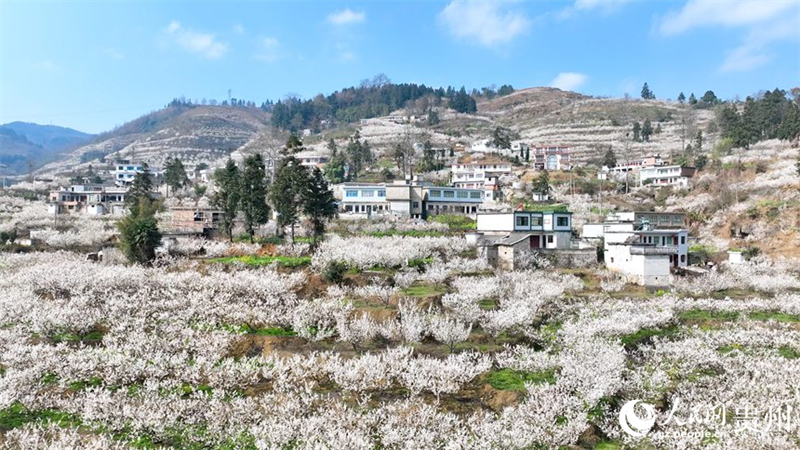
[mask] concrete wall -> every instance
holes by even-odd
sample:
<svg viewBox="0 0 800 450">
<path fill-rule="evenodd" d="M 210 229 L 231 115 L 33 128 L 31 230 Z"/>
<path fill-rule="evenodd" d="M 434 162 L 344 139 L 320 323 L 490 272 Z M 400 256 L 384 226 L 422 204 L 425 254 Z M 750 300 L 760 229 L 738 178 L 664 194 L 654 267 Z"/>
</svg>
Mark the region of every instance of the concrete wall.
<svg viewBox="0 0 800 450">
<path fill-rule="evenodd" d="M 506 231 L 510 232 L 514 230 L 514 213 L 507 213 L 505 214 L 478 214 L 476 226 L 478 231 Z"/>
</svg>

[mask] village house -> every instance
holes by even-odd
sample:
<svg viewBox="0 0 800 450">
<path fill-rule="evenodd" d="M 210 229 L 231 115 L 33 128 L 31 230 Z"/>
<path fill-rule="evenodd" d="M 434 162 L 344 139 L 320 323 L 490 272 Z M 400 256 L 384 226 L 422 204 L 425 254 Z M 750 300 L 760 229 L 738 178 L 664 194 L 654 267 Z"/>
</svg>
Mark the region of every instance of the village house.
<svg viewBox="0 0 800 450">
<path fill-rule="evenodd" d="M 334 186 L 334 195 L 339 202 L 341 212 L 345 214 L 360 215 L 368 217 L 386 215 L 405 216 L 413 218 L 425 218 L 432 215 L 445 214 L 457 214 L 472 215 L 477 214 L 483 202 L 483 190 L 436 186 L 416 180 L 398 180 L 393 183 L 345 183 Z"/>
<path fill-rule="evenodd" d="M 452 176 L 451 180 L 453 186 L 459 188 L 482 189 L 486 183 L 490 181 L 496 185 L 498 177 L 511 174 L 513 170 L 511 163 L 499 161 L 484 161 L 453 164 L 451 168 Z"/>
<path fill-rule="evenodd" d="M 688 187 L 689 179 L 694 176 L 696 169 L 693 167 L 685 167 L 678 165 L 663 166 L 642 167 L 639 172 L 640 183 L 641 187 L 647 185 L 656 187 L 669 186 Z"/>
<path fill-rule="evenodd" d="M 202 234 L 207 235 L 213 230 L 217 229 L 221 221 L 224 212 L 216 209 L 191 206 L 175 206 L 170 208 L 170 219 L 171 230 L 177 232 Z"/>
<path fill-rule="evenodd" d="M 74 185 L 56 190 L 50 192 L 48 209 L 50 214 L 73 213 L 82 213 L 90 215 L 101 215 L 109 213 L 118 214 L 123 212 L 125 207 L 125 201 L 128 189 L 127 187 L 95 185 Z"/>
<path fill-rule="evenodd" d="M 649 167 L 659 167 L 665 165 L 665 161 L 658 155 L 653 155 L 625 163 L 619 163 L 612 167 L 603 166 L 598 174 L 598 179 L 607 179 L 611 178 L 618 179 L 624 178 L 627 174 L 632 173 L 637 175 L 642 168 Z"/>
<path fill-rule="evenodd" d="M 570 147 L 561 145 L 553 146 L 533 146 L 530 153 L 531 163 L 536 170 L 546 170 L 550 171 L 567 170 L 571 169 L 570 151 Z"/>
<path fill-rule="evenodd" d="M 621 271 L 636 276 L 642 285 L 659 287 L 669 285 L 670 268 L 682 268 L 688 266 L 688 254 L 689 240 L 688 231 L 685 227 L 685 214 L 673 212 L 620 212 L 610 214 L 605 223 L 584 224 L 582 235 L 583 239 L 603 244 L 604 262 L 609 269 Z"/>
<path fill-rule="evenodd" d="M 594 249 L 579 249 L 577 241 L 572 238 L 572 212 L 552 210 L 554 211 L 520 211 L 493 213 L 481 213 L 477 214 L 476 233 L 476 240 L 489 264 L 502 269 L 511 270 L 524 267 L 525 260 L 536 254 L 547 256 L 558 265 L 573 266 L 584 266 L 596 263 L 596 253 Z"/>
<path fill-rule="evenodd" d="M 317 167 L 322 168 L 329 160 L 328 156 L 322 155 L 315 152 L 308 151 L 304 152 L 300 152 L 293 156 L 299 161 L 301 166 L 308 167 Z"/>
</svg>

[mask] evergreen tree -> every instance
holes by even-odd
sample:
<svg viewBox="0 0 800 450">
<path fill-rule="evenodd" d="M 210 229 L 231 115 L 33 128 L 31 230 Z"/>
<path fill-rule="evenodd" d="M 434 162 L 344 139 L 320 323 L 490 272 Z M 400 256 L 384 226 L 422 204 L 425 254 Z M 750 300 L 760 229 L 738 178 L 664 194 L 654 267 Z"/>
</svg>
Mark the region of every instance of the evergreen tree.
<svg viewBox="0 0 800 450">
<path fill-rule="evenodd" d="M 276 213 L 276 217 L 279 233 L 282 233 L 286 226 L 291 226 L 291 231 L 292 243 L 294 243 L 294 232 L 295 226 L 299 219 L 299 213 L 302 206 L 303 194 L 306 188 L 308 176 L 306 170 L 295 158 L 290 156 L 283 160 L 276 174 L 275 179 L 270 192 L 270 201 Z"/>
<path fill-rule="evenodd" d="M 330 138 L 327 144 L 327 148 L 330 152 L 331 154 L 331 158 L 335 158 L 336 157 L 338 152 L 338 148 L 333 138 Z"/>
<path fill-rule="evenodd" d="M 703 139 L 703 134 L 701 130 L 698 130 L 696 135 L 695 138 L 695 142 L 694 149 L 698 151 L 702 151 Z"/>
<path fill-rule="evenodd" d="M 700 154 L 695 158 L 694 165 L 698 171 L 703 170 L 703 168 L 707 165 L 708 159 L 706 155 L 704 154 Z"/>
<path fill-rule="evenodd" d="M 603 163 L 606 167 L 610 168 L 614 167 L 617 163 L 616 155 L 611 147 L 609 147 L 609 148 L 605 154 L 603 159 Z"/>
<path fill-rule="evenodd" d="M 352 179 L 356 180 L 359 173 L 365 165 L 371 163 L 373 160 L 372 152 L 367 141 L 362 139 L 358 130 L 357 130 L 351 138 L 346 149 L 347 158 L 351 169 L 352 169 Z"/>
<path fill-rule="evenodd" d="M 525 161 L 528 162 L 530 161 L 530 149 L 531 148 L 527 147 L 525 149 Z"/>
<path fill-rule="evenodd" d="M 709 90 L 705 92 L 705 94 L 701 97 L 700 101 L 707 107 L 716 105 L 719 101 L 713 91 Z"/>
<path fill-rule="evenodd" d="M 649 142 L 650 137 L 653 133 L 653 129 L 649 118 L 644 120 L 644 122 L 642 126 L 641 133 L 642 140 L 646 142 Z"/>
<path fill-rule="evenodd" d="M 294 154 L 302 151 L 305 149 L 302 142 L 298 136 L 294 134 L 291 134 L 287 141 L 283 150 L 281 151 L 285 154 Z"/>
<path fill-rule="evenodd" d="M 511 149 L 511 132 L 509 129 L 502 127 L 496 127 L 492 135 L 492 146 L 501 149 Z"/>
<path fill-rule="evenodd" d="M 697 100 L 694 94 L 695 93 L 691 93 L 688 101 L 689 105 L 695 105 L 697 104 Z"/>
<path fill-rule="evenodd" d="M 136 208 L 138 205 L 141 199 L 145 199 L 152 203 L 153 197 L 152 193 L 153 189 L 153 184 L 152 175 L 145 164 L 144 170 L 135 174 L 133 182 L 126 195 L 126 204 L 131 208 Z"/>
<path fill-rule="evenodd" d="M 642 88 L 641 94 L 641 98 L 649 100 L 654 99 L 656 98 L 654 94 L 650 89 L 648 85 L 649 84 L 645 82 Z"/>
<path fill-rule="evenodd" d="M 135 204 L 131 206 L 128 215 L 116 224 L 119 231 L 120 249 L 129 262 L 149 265 L 155 257 L 155 250 L 160 245 L 162 236 L 157 227 L 157 221 L 154 216 L 157 207 L 149 197 L 143 196 L 138 198 Z"/>
<path fill-rule="evenodd" d="M 188 177 L 184 165 L 180 159 L 170 157 L 167 160 L 165 167 L 164 180 L 167 186 L 172 188 L 173 192 L 188 184 Z"/>
<path fill-rule="evenodd" d="M 337 207 L 336 200 L 321 172 L 318 168 L 314 168 L 302 191 L 302 196 L 303 212 L 312 224 L 313 234 L 313 239 L 312 246 L 316 247 L 318 237 L 324 234 L 326 220 L 336 217 L 337 213 Z"/>
<path fill-rule="evenodd" d="M 240 208 L 243 213 L 245 229 L 250 238 L 250 243 L 254 242 L 255 229 L 260 225 L 267 223 L 269 216 L 269 208 L 266 202 L 267 196 L 267 184 L 264 160 L 259 153 L 245 158 L 241 177 L 240 190 Z"/>
<path fill-rule="evenodd" d="M 220 224 L 222 232 L 228 236 L 231 242 L 233 242 L 233 230 L 237 213 L 239 209 L 241 189 L 240 184 L 241 178 L 239 169 L 233 160 L 229 158 L 225 167 L 216 170 L 213 175 L 217 189 L 212 198 L 211 202 L 214 207 L 222 211 L 221 224 Z"/>
<path fill-rule="evenodd" d="M 333 184 L 338 184 L 347 181 L 345 178 L 345 171 L 344 167 L 346 164 L 346 160 L 342 154 L 337 154 L 336 156 L 330 159 L 328 163 L 324 167 L 324 176 Z"/>
<path fill-rule="evenodd" d="M 638 142 L 640 141 L 641 126 L 639 122 L 635 121 L 633 125 L 633 130 L 632 128 L 633 136 L 633 141 Z"/>
<path fill-rule="evenodd" d="M 534 181 L 533 186 L 533 191 L 546 195 L 551 191 L 549 173 L 547 170 L 543 170 L 538 177 Z"/>
<path fill-rule="evenodd" d="M 680 93 L 677 98 L 677 100 L 680 104 L 684 104 L 686 100 L 686 98 L 683 92 L 680 92 Z"/>
</svg>

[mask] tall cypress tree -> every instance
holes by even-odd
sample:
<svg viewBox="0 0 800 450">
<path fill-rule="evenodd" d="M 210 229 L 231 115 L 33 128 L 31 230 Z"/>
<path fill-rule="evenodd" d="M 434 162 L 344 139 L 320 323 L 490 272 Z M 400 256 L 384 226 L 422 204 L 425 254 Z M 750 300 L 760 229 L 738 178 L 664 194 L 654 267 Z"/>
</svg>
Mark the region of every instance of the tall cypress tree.
<svg viewBox="0 0 800 450">
<path fill-rule="evenodd" d="M 294 243 L 294 232 L 295 226 L 299 219 L 299 213 L 302 206 L 303 198 L 303 192 L 306 186 L 308 177 L 306 168 L 301 166 L 295 157 L 290 156 L 285 158 L 281 163 L 270 191 L 270 201 L 277 215 L 276 219 L 279 231 L 282 235 L 283 229 L 287 226 L 291 226 L 291 231 L 292 243 Z"/>
<path fill-rule="evenodd" d="M 215 171 L 213 175 L 217 189 L 212 198 L 212 205 L 222 211 L 221 226 L 223 233 L 228 235 L 231 242 L 233 242 L 232 232 L 240 202 L 240 173 L 239 169 L 233 160 L 229 159 L 224 167 Z"/>
<path fill-rule="evenodd" d="M 131 210 L 139 207 L 140 200 L 154 201 L 152 193 L 153 189 L 153 182 L 152 175 L 145 164 L 144 170 L 135 174 L 133 182 L 126 195 L 126 203 Z"/>
<path fill-rule="evenodd" d="M 321 172 L 318 168 L 314 168 L 310 176 L 307 181 L 302 197 L 303 205 L 303 211 L 310 221 L 313 229 L 313 246 L 316 247 L 318 237 L 324 234 L 325 228 L 325 221 L 337 216 L 337 209 L 336 200 Z"/>
<path fill-rule="evenodd" d="M 267 223 L 269 216 L 269 207 L 266 201 L 268 192 L 264 160 L 259 153 L 246 158 L 242 172 L 240 188 L 240 208 L 244 215 L 245 224 L 245 228 L 250 238 L 250 243 L 254 242 L 255 229 L 260 225 Z"/>
</svg>

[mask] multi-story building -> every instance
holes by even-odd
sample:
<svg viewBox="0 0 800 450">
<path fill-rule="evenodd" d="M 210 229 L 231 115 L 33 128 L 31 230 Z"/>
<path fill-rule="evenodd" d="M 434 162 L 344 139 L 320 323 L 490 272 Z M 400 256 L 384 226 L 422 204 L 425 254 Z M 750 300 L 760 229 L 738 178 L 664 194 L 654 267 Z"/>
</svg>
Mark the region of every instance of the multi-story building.
<svg viewBox="0 0 800 450">
<path fill-rule="evenodd" d="M 544 211 L 515 211 L 500 213 L 481 213 L 477 215 L 476 230 L 486 236 L 496 236 L 513 234 L 518 236 L 527 235 L 530 248 L 537 249 L 571 248 L 571 225 L 572 213 L 568 212 Z"/>
<path fill-rule="evenodd" d="M 665 286 L 669 284 L 669 268 L 687 267 L 688 263 L 689 236 L 685 224 L 685 214 L 674 212 L 619 212 L 610 214 L 605 223 L 584 224 L 582 235 L 583 239 L 603 243 L 605 264 L 608 268 L 621 271 L 638 277 L 640 283 L 651 286 Z"/>
<path fill-rule="evenodd" d="M 322 155 L 315 152 L 301 152 L 294 155 L 297 160 L 300 161 L 300 165 L 306 167 L 318 167 L 320 168 L 326 164 L 329 160 L 328 156 Z"/>
<path fill-rule="evenodd" d="M 666 165 L 662 166 L 643 167 L 639 170 L 640 180 L 640 185 L 663 186 L 672 186 L 687 187 L 690 179 L 694 174 L 696 169 L 693 167 L 685 167 L 677 165 Z"/>
<path fill-rule="evenodd" d="M 612 167 L 603 166 L 598 174 L 599 179 L 617 178 L 622 178 L 631 173 L 638 173 L 642 168 L 649 167 L 657 167 L 665 165 L 665 161 L 658 155 L 652 155 L 631 162 L 618 164 Z"/>
<path fill-rule="evenodd" d="M 569 170 L 571 166 L 570 155 L 570 147 L 559 145 L 554 146 L 536 146 L 531 149 L 531 161 L 535 169 L 552 171 L 561 170 Z"/>
<path fill-rule="evenodd" d="M 477 162 L 454 164 L 452 166 L 452 183 L 454 187 L 476 189 L 482 189 L 489 179 L 494 179 L 496 181 L 500 176 L 512 174 L 513 169 L 511 164 L 507 162 L 496 161 L 494 162 Z"/>
<path fill-rule="evenodd" d="M 176 206 L 170 208 L 171 219 L 170 224 L 173 231 L 200 233 L 206 234 L 218 227 L 221 222 L 224 212 L 220 210 L 207 208 Z"/>
<path fill-rule="evenodd" d="M 413 218 L 424 218 L 430 215 L 447 214 L 476 214 L 483 202 L 483 190 L 451 187 L 440 187 L 409 180 L 410 181 L 397 181 L 391 184 L 381 183 L 344 183 L 334 187 L 334 194 L 340 204 L 340 212 L 347 214 L 354 214 L 370 216 L 377 215 L 386 215 L 407 216 Z"/>
<path fill-rule="evenodd" d="M 115 163 L 115 168 L 110 172 L 116 185 L 121 187 L 124 186 L 129 186 L 133 181 L 137 173 L 144 172 L 145 168 L 142 164 L 138 164 L 123 162 Z"/>
<path fill-rule="evenodd" d="M 49 195 L 49 210 L 50 214 L 71 213 L 83 213 L 93 215 L 102 215 L 108 213 L 121 213 L 125 207 L 125 199 L 128 191 L 128 187 L 115 187 L 99 185 L 73 185 L 69 187 L 51 191 Z"/>
</svg>

